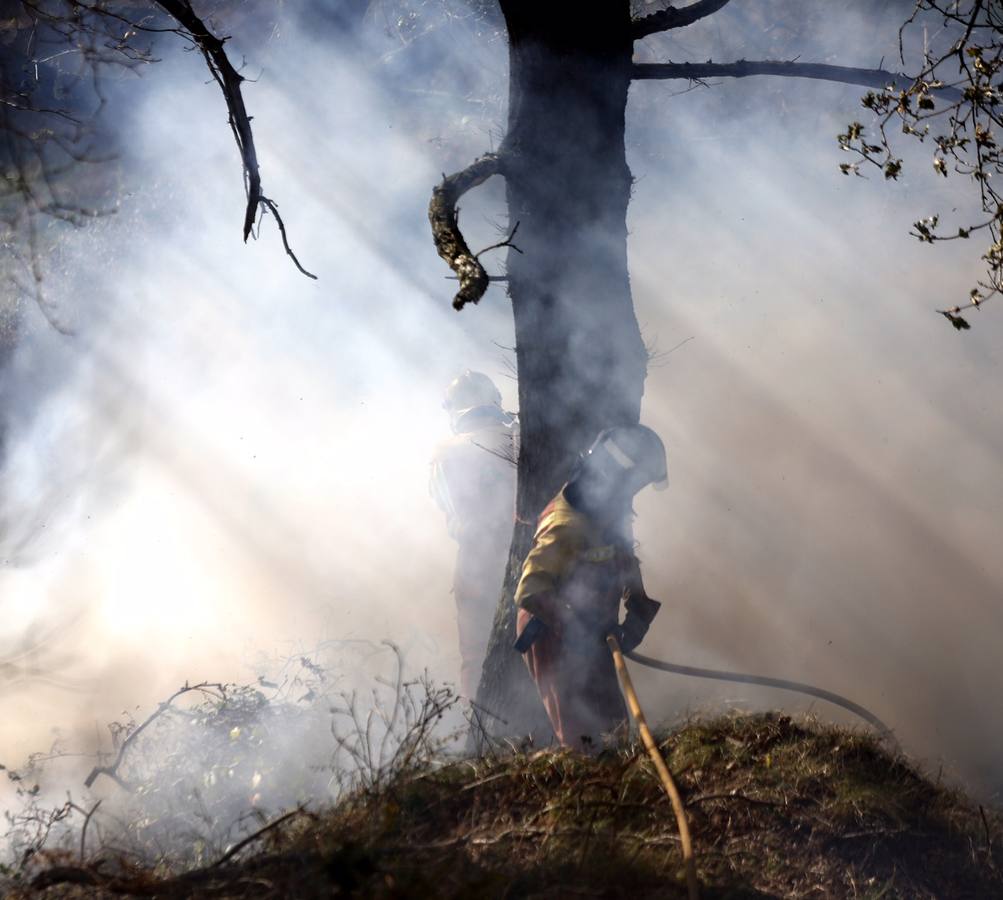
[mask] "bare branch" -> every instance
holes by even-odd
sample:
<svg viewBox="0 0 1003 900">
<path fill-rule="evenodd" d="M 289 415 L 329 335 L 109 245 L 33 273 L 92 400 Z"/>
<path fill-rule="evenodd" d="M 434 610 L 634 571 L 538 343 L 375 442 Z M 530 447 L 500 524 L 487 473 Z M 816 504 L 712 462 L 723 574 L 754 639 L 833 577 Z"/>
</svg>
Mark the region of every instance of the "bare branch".
<svg viewBox="0 0 1003 900">
<path fill-rule="evenodd" d="M 31 286 L 20 285 L 14 276 L 14 283 L 29 293 L 35 301 L 38 308 L 51 327 L 58 333 L 66 337 L 71 337 L 76 334 L 71 327 L 63 322 L 52 307 L 45 295 L 42 288 L 43 276 L 41 258 L 38 243 L 36 212 L 29 207 L 27 227 L 29 260 L 33 282 Z"/>
<path fill-rule="evenodd" d="M 261 197 L 261 203 L 274 217 L 278 226 L 285 251 L 290 257 L 299 271 L 306 276 L 317 281 L 317 276 L 304 268 L 291 248 L 288 241 L 285 226 L 274 201 L 266 197 Z"/>
<path fill-rule="evenodd" d="M 242 77 L 230 63 L 224 48 L 224 39 L 216 37 L 198 17 L 187 0 L 155 0 L 158 4 L 180 24 L 190 38 L 202 52 L 213 76 L 220 85 L 228 108 L 229 118 L 243 163 L 247 184 L 248 201 L 243 226 L 243 236 L 245 243 L 254 225 L 261 196 L 261 186 L 255 144 L 241 90 Z"/>
<path fill-rule="evenodd" d="M 739 60 L 731 63 L 642 63 L 633 65 L 633 78 L 639 80 L 657 80 L 684 79 L 694 81 L 717 77 L 739 78 L 762 75 L 812 79 L 872 87 L 880 90 L 891 84 L 897 84 L 905 87 L 913 83 L 914 79 L 909 76 L 880 69 L 865 69 L 824 64 L 766 60 L 762 61 Z M 957 89 L 947 86 L 931 86 L 931 90 L 949 98 L 960 97 L 961 93 Z"/>
<path fill-rule="evenodd" d="M 521 254 L 524 252 L 512 242 L 519 227 L 520 223 L 517 221 L 507 238 L 504 240 L 488 246 L 475 254 L 475 257 L 479 259 L 483 254 L 493 250 L 508 247 Z"/>
<path fill-rule="evenodd" d="M 671 7 L 640 19 L 636 20 L 632 23 L 631 34 L 635 41 L 651 34 L 687 26 L 701 19 L 714 14 L 726 6 L 729 0 L 697 0 L 699 1 L 680 9 Z"/>
<path fill-rule="evenodd" d="M 291 819 L 301 815 L 311 816 L 312 814 L 306 811 L 303 806 L 297 806 L 296 808 L 279 816 L 251 834 L 242 839 L 232 847 L 221 857 L 214 862 L 209 868 L 217 868 L 224 865 L 246 847 Z"/>
<path fill-rule="evenodd" d="M 22 296 L 33 301 L 53 329 L 66 337 L 75 333 L 46 294 L 44 285 L 45 259 L 51 248 L 50 230 L 41 226 L 51 220 L 78 228 L 91 218 L 113 212 L 93 205 L 93 197 L 101 188 L 100 179 L 70 177 L 77 165 L 105 162 L 108 156 L 94 152 L 97 123 L 105 102 L 100 87 L 100 72 L 112 66 L 130 70 L 149 58 L 139 50 L 127 56 L 118 25 L 113 29 L 91 8 L 49 4 L 43 10 L 30 0 L 21 0 L 22 11 L 5 23 L 4 43 L 13 45 L 0 56 L 0 154 L 5 162 L 0 184 L 0 224 L 3 246 L 12 264 L 5 268 L 3 279 L 11 284 L 10 303 L 17 310 Z M 46 89 L 38 67 L 51 71 L 60 85 L 58 92 Z M 91 112 L 83 113 L 91 91 L 98 102 Z M 34 81 L 23 76 L 34 67 Z"/>
<path fill-rule="evenodd" d="M 84 819 L 80 835 L 79 854 L 79 859 L 81 864 L 85 863 L 86 855 L 86 838 L 88 827 L 92 818 L 102 804 L 103 800 L 99 799 L 91 808 L 89 811 L 71 802 L 69 803 L 70 807 L 84 815 Z"/>
<path fill-rule="evenodd" d="M 114 760 L 111 765 L 94 767 L 83 783 L 87 787 L 91 787 L 96 779 L 101 775 L 106 775 L 110 777 L 126 790 L 130 790 L 129 786 L 118 776 L 118 769 L 124 759 L 126 752 L 130 746 L 146 728 L 171 708 L 174 700 L 183 695 L 195 691 L 225 693 L 226 689 L 224 685 L 220 683 L 203 682 L 195 685 L 186 684 L 175 692 L 166 700 L 159 704 L 157 708 L 147 719 L 134 729 L 122 743 Z"/>
<path fill-rule="evenodd" d="M 468 303 L 478 303 L 489 285 L 489 277 L 475 254 L 471 252 L 459 229 L 457 203 L 461 196 L 494 175 L 503 173 L 503 158 L 498 154 L 485 154 L 464 170 L 449 176 L 444 175 L 441 183 L 433 189 L 428 215 L 437 252 L 458 276 L 460 287 L 453 301 L 454 308 L 460 310 Z"/>
<path fill-rule="evenodd" d="M 275 216 L 286 252 L 300 271 L 312 279 L 317 277 L 304 269 L 290 248 L 284 225 L 274 202 L 263 195 L 256 149 L 249 116 L 242 97 L 241 84 L 245 79 L 233 66 L 226 53 L 224 45 L 227 38 L 216 37 L 195 13 L 188 0 L 154 0 L 184 29 L 181 33 L 193 42 L 203 54 L 210 72 L 220 87 L 228 109 L 229 123 L 241 156 L 246 184 L 247 200 L 243 225 L 243 238 L 245 243 L 252 232 L 259 208 L 266 209 Z"/>
</svg>

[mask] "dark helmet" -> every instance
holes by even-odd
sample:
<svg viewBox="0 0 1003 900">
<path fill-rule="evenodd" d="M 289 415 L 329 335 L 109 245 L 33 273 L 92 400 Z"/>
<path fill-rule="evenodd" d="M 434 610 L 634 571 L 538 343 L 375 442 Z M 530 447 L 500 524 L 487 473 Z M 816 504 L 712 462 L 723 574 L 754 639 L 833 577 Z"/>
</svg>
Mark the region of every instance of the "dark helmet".
<svg viewBox="0 0 1003 900">
<path fill-rule="evenodd" d="M 582 463 L 583 470 L 593 472 L 615 482 L 624 480 L 634 494 L 650 483 L 657 490 L 664 490 L 668 485 L 666 451 L 663 443 L 654 431 L 642 425 L 616 427 L 603 430 L 583 456 Z"/>
<path fill-rule="evenodd" d="M 501 406 L 502 398 L 500 392 L 494 383 L 487 375 L 467 369 L 450 383 L 445 392 L 443 407 L 452 414 L 458 413 L 473 408 L 483 406 Z"/>
</svg>

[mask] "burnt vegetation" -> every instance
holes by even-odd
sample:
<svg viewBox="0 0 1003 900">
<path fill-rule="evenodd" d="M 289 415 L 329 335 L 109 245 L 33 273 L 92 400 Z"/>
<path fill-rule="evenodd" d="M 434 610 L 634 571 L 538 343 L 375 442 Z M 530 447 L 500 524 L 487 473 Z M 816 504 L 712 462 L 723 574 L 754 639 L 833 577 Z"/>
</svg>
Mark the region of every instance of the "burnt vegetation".
<svg viewBox="0 0 1003 900">
<path fill-rule="evenodd" d="M 367 717 L 336 710 L 329 717 L 351 725 L 352 766 L 341 768 L 343 791 L 329 803 L 302 803 L 267 815 L 246 811 L 213 837 L 188 831 L 156 804 L 181 774 L 203 785 L 204 820 L 221 810 L 212 808 L 214 779 L 242 777 L 264 767 L 261 784 L 279 775 L 263 761 L 268 733 L 306 718 L 326 719 L 282 701 L 264 701 L 260 685 L 238 690 L 209 687 L 212 698 L 189 711 L 186 726 L 201 742 L 173 746 L 170 754 L 135 748 L 134 771 L 146 773 L 131 789 L 144 799 L 146 814 L 124 822 L 91 799 L 10 823 L 35 830 L 29 849 L 7 868 L 4 887 L 11 898 L 91 896 L 332 897 L 685 896 L 682 860 L 672 811 L 644 749 L 631 743 L 590 758 L 570 751 L 534 751 L 508 744 L 474 760 L 451 755 L 447 743 L 428 739 L 455 698 L 445 689 L 399 682 L 394 688 L 398 703 L 374 714 L 395 719 L 391 753 Z M 955 898 L 996 896 L 1003 890 L 1003 875 L 997 865 L 1003 819 L 890 754 L 871 737 L 771 713 L 688 722 L 659 734 L 660 747 L 677 775 L 693 836 L 703 897 L 830 897 Z M 204 740 L 209 734 L 227 734 L 229 743 Z"/>
<path fill-rule="evenodd" d="M 399 665 L 383 699 L 343 693 L 322 666 L 302 656 L 278 679 L 247 685 L 187 684 L 140 721 L 128 717 L 111 728 L 111 747 L 93 757 L 86 792 L 52 806 L 41 785 L 46 764 L 71 752 L 63 746 L 4 773 L 22 804 L 7 819 L 11 856 L 2 871 L 9 896 L 556 896 L 684 896 L 682 865 L 672 812 L 643 750 L 632 744 L 594 757 L 529 749 L 495 739 L 474 707 L 475 736 L 484 755 L 459 759 L 451 751 L 463 737 L 442 724 L 458 711 L 454 694 L 425 680 L 406 681 Z M 1000 12 L 992 3 L 921 0 L 917 10 L 941 24 L 941 49 L 925 47 L 920 71 L 902 75 L 880 66 L 858 70 L 790 58 L 717 62 L 636 60 L 634 42 L 688 26 L 725 10 L 727 0 L 701 0 L 685 8 L 584 23 L 516 1 L 502 4 L 513 52 L 510 129 L 499 151 L 442 180 L 429 210 L 436 247 L 460 280 L 455 307 L 480 301 L 492 280 L 461 234 L 456 206 L 463 194 L 497 173 L 506 177 L 510 218 L 508 283 L 516 316 L 524 449 L 520 462 L 520 521 L 529 524 L 565 476 L 576 453 L 602 426 L 638 420 L 648 356 L 633 314 L 626 260 L 626 212 L 633 183 L 622 142 L 628 89 L 634 79 L 670 79 L 698 89 L 715 79 L 769 75 L 851 81 L 869 89 L 862 103 L 877 122 L 852 123 L 839 141 L 856 159 L 842 168 L 849 175 L 873 166 L 893 180 L 903 171 L 888 125 L 932 147 L 934 175 L 966 178 L 976 185 L 984 217 L 944 233 L 939 216 L 918 220 L 914 234 L 925 243 L 989 235 L 986 278 L 973 288 L 968 305 L 976 309 L 1001 289 L 1001 200 L 990 176 L 999 173 Z M 681 785 L 696 847 L 704 896 L 970 897 L 1003 895 L 999 812 L 979 806 L 861 735 L 772 714 L 691 722 L 663 732 L 659 742 Z M 22 298 L 30 297 L 57 331 L 72 331 L 44 295 L 45 234 L 113 210 L 79 191 L 82 169 L 109 162 L 98 139 L 104 76 L 152 63 L 157 35 L 181 36 L 202 55 L 221 89 L 240 156 L 248 200 L 241 228 L 245 241 L 262 214 L 278 210 L 261 189 L 251 124 L 223 32 L 184 0 L 153 4 L 22 0 L 0 31 L 21 68 L 0 70 L 4 245 L 13 300 L 3 312 L 13 335 Z M 525 526 L 515 537 L 508 595 L 501 598 L 494 642 L 496 656 L 481 688 L 493 708 L 520 722 L 526 684 L 511 648 L 511 587 L 529 536 Z M 421 16 L 390 15 L 404 49 L 421 44 Z M 938 310 L 958 329 L 969 328 L 960 304 Z M 477 13 L 496 34 L 498 14 Z M 556 198 L 551 185 L 568 182 L 574 189 Z M 586 133 L 560 117 L 569 108 Z M 65 98 L 86 86 L 87 99 Z"/>
</svg>

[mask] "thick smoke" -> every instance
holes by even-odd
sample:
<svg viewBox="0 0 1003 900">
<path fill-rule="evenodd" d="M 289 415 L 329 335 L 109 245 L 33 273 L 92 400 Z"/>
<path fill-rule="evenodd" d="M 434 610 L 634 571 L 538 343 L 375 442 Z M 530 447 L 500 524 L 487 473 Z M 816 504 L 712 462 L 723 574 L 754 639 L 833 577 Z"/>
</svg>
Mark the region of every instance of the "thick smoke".
<svg viewBox="0 0 1003 900">
<path fill-rule="evenodd" d="M 980 315 L 971 341 L 962 341 L 934 311 L 964 298 L 981 265 L 976 246 L 926 247 L 907 235 L 912 221 L 938 212 L 963 221 L 965 181 L 936 184 L 928 147 L 904 145 L 905 175 L 901 182 L 839 178 L 835 136 L 862 114 L 854 87 L 749 80 L 668 98 L 671 85 L 645 84 L 634 87 L 632 164 L 638 183 L 631 211 L 633 284 L 641 326 L 664 350 L 692 338 L 652 367 L 647 384 L 644 414 L 667 438 L 673 487 L 669 494 L 641 497 L 637 526 L 650 592 L 668 603 L 648 652 L 679 661 L 804 678 L 862 701 L 893 726 L 909 753 L 947 770 L 986 796 L 1003 788 L 998 751 L 1003 723 L 988 695 L 1000 674 L 1002 568 L 992 549 L 1001 539 L 1003 427 L 989 396 L 998 373 L 998 321 Z M 868 17 L 849 15 L 812 35 L 802 58 L 873 66 L 881 56 L 896 66 L 897 36 L 886 7 L 882 29 L 867 29 Z M 809 708 L 805 698 L 710 683 L 677 682 L 655 674 L 643 682 L 647 696 L 662 696 L 660 713 L 736 700 L 757 707 Z M 742 9 L 685 36 L 693 59 L 720 58 L 721 45 L 749 33 Z M 820 703 L 810 708 L 823 719 L 840 715 Z M 756 58 L 747 42 L 728 50 Z M 826 21 L 843 13 L 826 6 Z"/>
<path fill-rule="evenodd" d="M 286 35 L 269 46 L 269 68 L 246 90 L 258 124 L 266 189 L 281 203 L 296 252 L 320 280 L 302 278 L 284 255 L 272 222 L 265 221 L 259 241 L 239 246 L 242 201 L 239 167 L 221 100 L 194 54 L 169 56 L 134 87 L 131 106 L 118 109 L 128 141 L 121 164 L 128 190 L 118 215 L 78 235 L 67 235 L 47 289 L 79 334 L 67 341 L 37 326 L 20 348 L 14 372 L 19 388 L 4 495 L 9 506 L 8 561 L 3 576 L 4 641 L 15 648 L 30 641 L 27 625 L 78 619 L 37 651 L 33 665 L 44 672 L 51 650 L 81 692 L 66 696 L 26 679 L 17 691 L 5 689 L 5 761 L 45 744 L 49 727 L 93 729 L 125 707 L 152 702 L 187 679 L 242 680 L 258 652 L 307 650 L 328 637 L 398 641 L 416 672 L 428 664 L 439 678 L 453 680 L 458 659 L 449 589 L 452 548 L 427 489 L 429 458 L 449 428 L 441 393 L 458 368 L 490 371 L 514 406 L 514 383 L 506 377 L 512 333 L 502 303 L 461 320 L 447 306 L 451 288 L 424 232 L 423 209 L 445 155 L 429 137 L 448 133 L 453 154 L 478 153 L 484 132 L 467 148 L 460 113 L 433 120 L 438 132 L 409 132 L 408 121 L 423 118 L 379 82 L 381 37 L 365 48 L 312 37 L 288 22 Z M 493 225 L 482 222 L 483 244 L 497 240 Z M 324 91 L 305 91 L 305 81 L 326 85 Z"/>
<path fill-rule="evenodd" d="M 298 256 L 320 280 L 304 280 L 285 257 L 271 221 L 253 246 L 238 246 L 243 196 L 221 99 L 193 54 L 170 54 L 134 86 L 122 108 L 124 194 L 119 215 L 64 241 L 48 290 L 79 331 L 70 341 L 36 327 L 19 348 L 4 495 L 7 506 L 0 641 L 13 648 L 45 637 L 17 684 L 0 683 L 1 762 L 47 745 L 54 727 L 79 744 L 124 708 L 149 707 L 186 680 L 251 680 L 267 668 L 261 657 L 292 657 L 328 640 L 396 640 L 414 669 L 455 681 L 458 664 L 450 583 L 454 547 L 426 490 L 428 459 L 449 427 L 440 406 L 442 387 L 467 366 L 492 374 L 513 407 L 511 311 L 500 287 L 459 316 L 450 309 L 451 283 L 431 244 L 423 211 L 435 180 L 495 145 L 503 125 L 504 47 L 493 41 L 473 53 L 442 30 L 419 53 L 384 42 L 374 22 L 349 44 L 290 22 L 259 51 L 265 68 L 248 90 L 267 192 L 279 201 Z M 671 490 L 638 497 L 636 530 L 649 593 L 666 604 L 644 650 L 669 659 L 813 681 L 868 705 L 897 731 L 906 749 L 989 796 L 1003 785 L 996 752 L 1003 723 L 989 692 L 999 679 L 1001 564 L 1001 425 L 992 400 L 1000 320 L 988 304 L 973 331 L 960 336 L 931 311 L 965 294 L 980 263 L 968 245 L 929 249 L 907 236 L 910 221 L 957 204 L 961 181 L 935 186 L 923 151 L 910 158 L 901 184 L 841 177 L 835 135 L 860 114 L 856 87 L 751 80 L 673 95 L 682 84 L 640 84 L 632 90 L 628 139 L 636 183 L 630 215 L 632 280 L 641 329 L 666 355 L 652 359 L 643 412 L 669 446 Z M 877 58 L 845 58 L 844 48 L 894 54 L 896 10 L 844 18 L 819 2 L 814 33 L 764 31 L 741 11 L 728 11 L 665 44 L 673 59 L 765 55 L 798 47 L 806 58 L 874 65 Z M 796 696 L 639 674 L 639 686 L 654 719 L 724 704 L 807 709 Z M 464 201 L 461 222 L 474 248 L 493 243 L 504 228 L 501 186 L 493 183 Z M 432 65 L 457 72 L 453 91 L 428 75 Z M 36 678 L 32 667 L 77 689 L 73 694 Z"/>
</svg>

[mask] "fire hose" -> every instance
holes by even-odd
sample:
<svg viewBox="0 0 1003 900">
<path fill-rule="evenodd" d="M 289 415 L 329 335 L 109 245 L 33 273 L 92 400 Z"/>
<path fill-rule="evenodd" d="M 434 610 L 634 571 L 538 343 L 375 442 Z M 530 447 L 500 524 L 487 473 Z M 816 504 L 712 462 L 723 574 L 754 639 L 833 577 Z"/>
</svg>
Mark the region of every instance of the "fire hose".
<svg viewBox="0 0 1003 900">
<path fill-rule="evenodd" d="M 631 650 L 623 655 L 641 665 L 661 671 L 693 677 L 772 687 L 803 694 L 821 699 L 847 710 L 872 725 L 880 734 L 881 739 L 888 740 L 897 753 L 899 746 L 892 732 L 879 718 L 862 706 L 836 693 L 807 684 L 789 680 L 681 665 L 654 659 Z"/>
<path fill-rule="evenodd" d="M 693 677 L 764 686 L 800 693 L 827 701 L 856 715 L 873 726 L 884 740 L 888 740 L 897 752 L 900 748 L 891 730 L 879 718 L 864 707 L 834 692 L 791 680 L 682 665 L 659 660 L 631 651 L 624 654 L 615 635 L 608 634 L 606 641 L 612 653 L 615 667 L 631 714 L 637 724 L 640 736 L 673 807 L 679 832 L 686 875 L 689 900 L 698 900 L 698 887 L 693 850 L 685 809 L 677 787 L 649 728 L 624 660 L 625 656 L 638 664 L 661 671 Z M 515 642 L 515 649 L 524 654 L 545 629 L 543 622 L 533 617 Z"/>
<path fill-rule="evenodd" d="M 884 722 L 864 707 L 836 693 L 807 684 L 791 680 L 682 665 L 654 659 L 631 650 L 622 655 L 641 665 L 661 671 L 693 677 L 764 686 L 795 692 L 818 698 L 847 710 L 872 725 L 879 733 L 881 740 L 887 740 L 896 752 L 901 749 L 891 730 Z M 513 646 L 519 652 L 524 654 L 547 628 L 540 619 L 532 617 Z"/>
<path fill-rule="evenodd" d="M 689 900 L 696 900 L 698 891 L 693 850 L 685 809 L 676 785 L 649 728 L 624 660 L 624 656 L 642 665 L 661 671 L 693 677 L 759 685 L 797 692 L 822 699 L 855 714 L 876 728 L 884 739 L 889 740 L 898 750 L 898 745 L 890 729 L 876 716 L 865 708 L 833 692 L 795 681 L 681 665 L 655 659 L 630 651 L 624 654 L 615 636 L 609 634 L 606 639 L 613 655 L 614 664 L 631 714 L 637 724 L 640 736 L 671 802 L 677 821 L 686 873 Z"/>
<path fill-rule="evenodd" d="M 693 850 L 685 809 L 677 787 L 651 733 L 640 705 L 617 638 L 609 634 L 606 639 L 613 655 L 614 662 L 631 715 L 635 719 L 643 743 L 652 761 L 662 783 L 670 799 L 677 821 L 686 875 L 688 895 L 689 900 L 698 900 L 698 887 Z"/>
</svg>

